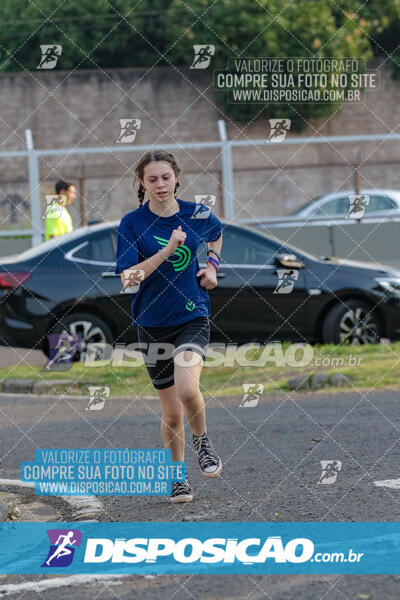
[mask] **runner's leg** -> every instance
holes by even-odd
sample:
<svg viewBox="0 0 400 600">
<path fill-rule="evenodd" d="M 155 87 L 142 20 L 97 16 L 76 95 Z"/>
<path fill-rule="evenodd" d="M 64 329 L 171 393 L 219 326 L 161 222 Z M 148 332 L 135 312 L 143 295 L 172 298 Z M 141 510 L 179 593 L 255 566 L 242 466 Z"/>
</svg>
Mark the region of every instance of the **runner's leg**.
<svg viewBox="0 0 400 600">
<path fill-rule="evenodd" d="M 199 388 L 199 380 L 204 360 L 198 353 L 197 355 L 198 359 L 195 365 L 191 366 L 182 366 L 182 361 L 175 362 L 174 372 L 175 384 L 178 390 L 179 397 L 185 408 L 186 417 L 193 434 L 193 443 L 198 456 L 200 468 L 203 476 L 208 477 L 217 477 L 221 474 L 222 468 L 222 461 L 213 449 L 207 434 L 204 400 Z M 184 355 L 189 364 L 193 355 L 196 356 L 196 352 L 190 350 L 186 350 L 176 355 L 175 359 Z"/>
<path fill-rule="evenodd" d="M 187 420 L 193 434 L 200 437 L 206 430 L 206 421 L 204 399 L 199 386 L 200 375 L 203 367 L 204 362 L 201 356 L 197 353 L 190 350 L 186 350 L 178 354 L 184 361 L 180 360 L 178 365 L 175 360 L 174 373 L 175 385 L 179 399 L 183 404 Z M 181 366 L 185 363 L 192 365 L 190 366 Z"/>
<path fill-rule="evenodd" d="M 184 413 L 182 405 L 177 395 L 176 385 L 166 388 L 157 390 L 161 402 L 162 408 L 161 434 L 165 447 L 171 449 L 173 461 L 184 461 Z"/>
</svg>

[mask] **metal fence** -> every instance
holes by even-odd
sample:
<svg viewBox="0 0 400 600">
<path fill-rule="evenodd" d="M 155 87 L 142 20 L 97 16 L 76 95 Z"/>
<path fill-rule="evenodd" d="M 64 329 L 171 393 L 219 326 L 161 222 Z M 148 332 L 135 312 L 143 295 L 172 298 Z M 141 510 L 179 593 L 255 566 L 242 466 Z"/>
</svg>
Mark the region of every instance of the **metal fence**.
<svg viewBox="0 0 400 600">
<path fill-rule="evenodd" d="M 268 146 L 268 153 L 274 153 L 275 149 L 284 145 L 300 145 L 304 147 L 312 145 L 322 145 L 340 143 L 357 145 L 363 142 L 375 142 L 396 141 L 400 139 L 400 134 L 381 134 L 338 136 L 303 137 L 287 138 L 278 144 L 271 143 L 267 139 L 229 140 L 227 136 L 225 122 L 221 119 L 218 123 L 219 141 L 182 143 L 155 145 L 150 149 L 165 149 L 173 151 L 185 150 L 218 149 L 220 158 L 222 199 L 223 215 L 227 220 L 236 222 L 257 224 L 267 219 L 271 226 L 281 229 L 280 236 L 290 238 L 293 231 L 292 227 L 288 225 L 290 218 L 269 219 L 268 217 L 256 219 L 235 219 L 235 205 L 234 174 L 232 153 L 237 148 L 248 147 L 259 148 L 263 146 Z M 39 157 L 60 155 L 64 156 L 97 154 L 142 153 L 149 150 L 149 146 L 124 144 L 105 147 L 84 147 L 64 149 L 35 149 L 31 130 L 26 130 L 26 150 L 20 151 L 0 152 L 0 158 L 26 157 L 28 165 L 30 200 L 31 229 L 20 229 L 0 231 L 0 237 L 5 238 L 21 235 L 30 236 L 33 247 L 41 242 L 43 232 L 41 215 Z M 309 250 L 315 251 L 315 244 L 320 244 L 320 248 L 326 249 L 328 254 L 337 254 L 337 250 L 340 246 L 340 242 L 336 240 L 332 229 L 335 225 L 328 227 L 326 235 L 322 235 L 311 222 L 307 221 L 302 224 L 303 230 L 308 230 L 313 225 L 313 233 L 304 233 L 303 237 L 298 233 L 292 243 Z M 370 218 L 366 216 L 363 221 L 366 225 Z"/>
<path fill-rule="evenodd" d="M 21 229 L 0 231 L 0 237 L 13 237 L 17 235 L 31 236 L 31 245 L 35 246 L 42 242 L 43 230 L 41 224 L 40 203 L 40 185 L 39 158 L 47 156 L 68 155 L 107 154 L 138 152 L 142 153 L 149 150 L 149 146 L 135 145 L 116 145 L 105 147 L 84 147 L 64 149 L 35 149 L 31 130 L 25 130 L 27 150 L 23 151 L 0 152 L 0 158 L 26 157 L 28 161 L 29 183 L 30 197 L 31 229 Z M 231 144 L 227 139 L 225 121 L 218 121 L 219 141 L 153 145 L 151 150 L 163 149 L 172 151 L 189 149 L 216 148 L 220 150 L 222 179 L 224 214 L 233 218 L 233 178 Z"/>
</svg>

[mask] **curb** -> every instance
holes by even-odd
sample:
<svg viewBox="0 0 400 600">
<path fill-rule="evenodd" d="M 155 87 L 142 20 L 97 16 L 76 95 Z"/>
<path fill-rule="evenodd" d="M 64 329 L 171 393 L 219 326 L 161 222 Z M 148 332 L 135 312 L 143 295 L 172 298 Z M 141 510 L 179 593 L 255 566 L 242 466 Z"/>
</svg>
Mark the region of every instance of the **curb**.
<svg viewBox="0 0 400 600">
<path fill-rule="evenodd" d="M 39 397 L 43 399 L 54 397 L 57 390 L 53 390 L 59 386 L 65 387 L 69 384 L 73 385 L 75 380 L 69 379 L 40 380 L 11 378 L 9 379 L 5 379 L 0 385 L 0 394 L 11 396 L 17 394 L 29 394 L 30 397 L 35 398 Z M 71 399 L 86 400 L 88 399 L 89 394 L 85 395 L 63 393 L 63 395 Z M 112 399 L 117 400 L 131 400 L 133 396 L 112 396 Z M 142 400 L 149 400 L 158 399 L 158 396 L 142 396 Z"/>
<path fill-rule="evenodd" d="M 64 386 L 69 384 L 73 385 L 74 381 L 72 379 L 44 380 L 37 381 L 32 379 L 24 379 L 10 378 L 3 381 L 0 388 L 0 391 L 6 393 L 20 393 L 24 394 L 28 393 L 43 394 L 50 391 L 53 386 Z"/>
<path fill-rule="evenodd" d="M 104 508 L 102 502 L 95 496 L 80 496 L 74 495 L 68 496 L 62 495 L 53 497 L 58 498 L 68 505 L 72 514 L 71 521 L 94 522 L 98 522 L 97 517 L 103 512 Z M 0 487 L 23 488 L 29 488 L 34 489 L 34 483 L 13 479 L 6 479 L 0 478 Z"/>
<path fill-rule="evenodd" d="M 6 520 L 11 513 L 11 509 L 8 504 L 4 500 L 0 498 L 0 521 L 6 521 Z"/>
<path fill-rule="evenodd" d="M 30 399 L 35 400 L 39 399 L 44 400 L 49 399 L 49 400 L 53 399 L 57 395 L 55 392 L 52 394 L 44 394 L 24 393 L 24 395 Z M 70 400 L 88 401 L 89 395 L 67 394 L 63 394 L 63 397 Z M 130 401 L 134 400 L 133 394 L 130 396 L 111 396 L 109 400 L 124 401 Z M 0 396 L 4 398 L 12 398 L 19 394 L 16 392 L 4 392 L 0 391 Z M 140 396 L 140 400 L 150 401 L 159 400 L 158 396 Z"/>
<path fill-rule="evenodd" d="M 78 574 L 44 578 L 31 581 L 26 580 L 23 582 L 0 585 L 0 598 L 13 594 L 15 598 L 18 593 L 18 598 L 22 598 L 25 594 L 34 593 L 36 598 L 44 598 L 43 593 L 65 587 L 71 588 L 71 597 L 73 597 L 72 589 L 77 586 L 94 585 L 102 582 L 104 587 L 121 584 L 129 574 Z M 136 575 L 136 577 L 143 577 L 146 579 L 153 579 L 155 575 Z M 99 593 L 96 593 L 94 598 L 98 597 Z M 117 598 L 117 594 L 113 594 L 113 597 Z"/>
<path fill-rule="evenodd" d="M 315 373 L 296 377 L 287 380 L 286 384 L 289 390 L 300 391 L 307 390 L 312 391 L 327 387 L 341 387 L 351 382 L 354 378 L 348 375 L 337 373 L 330 374 L 326 373 Z"/>
</svg>

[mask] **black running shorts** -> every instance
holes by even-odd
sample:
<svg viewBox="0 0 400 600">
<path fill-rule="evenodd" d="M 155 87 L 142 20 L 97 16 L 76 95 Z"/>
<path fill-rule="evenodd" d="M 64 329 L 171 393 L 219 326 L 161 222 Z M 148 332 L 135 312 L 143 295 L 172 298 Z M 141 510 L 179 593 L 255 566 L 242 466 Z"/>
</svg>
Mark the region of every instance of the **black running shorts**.
<svg viewBox="0 0 400 600">
<path fill-rule="evenodd" d="M 210 337 L 210 326 L 208 317 L 198 317 L 180 325 L 165 327 L 145 327 L 138 326 L 138 338 L 149 375 L 153 385 L 157 389 L 163 389 L 174 385 L 174 358 L 177 354 L 186 350 L 191 350 L 199 355 L 205 360 Z"/>
</svg>

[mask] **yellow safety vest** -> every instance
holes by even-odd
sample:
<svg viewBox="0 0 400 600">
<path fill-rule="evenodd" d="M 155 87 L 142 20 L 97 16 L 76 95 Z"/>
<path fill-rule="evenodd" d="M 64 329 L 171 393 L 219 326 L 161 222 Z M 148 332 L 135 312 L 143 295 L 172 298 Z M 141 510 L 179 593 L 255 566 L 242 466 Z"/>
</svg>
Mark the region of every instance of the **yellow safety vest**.
<svg viewBox="0 0 400 600">
<path fill-rule="evenodd" d="M 47 211 L 45 225 L 45 242 L 52 236 L 58 236 L 73 231 L 73 226 L 72 219 L 65 206 L 57 205 L 53 208 Z"/>
</svg>

